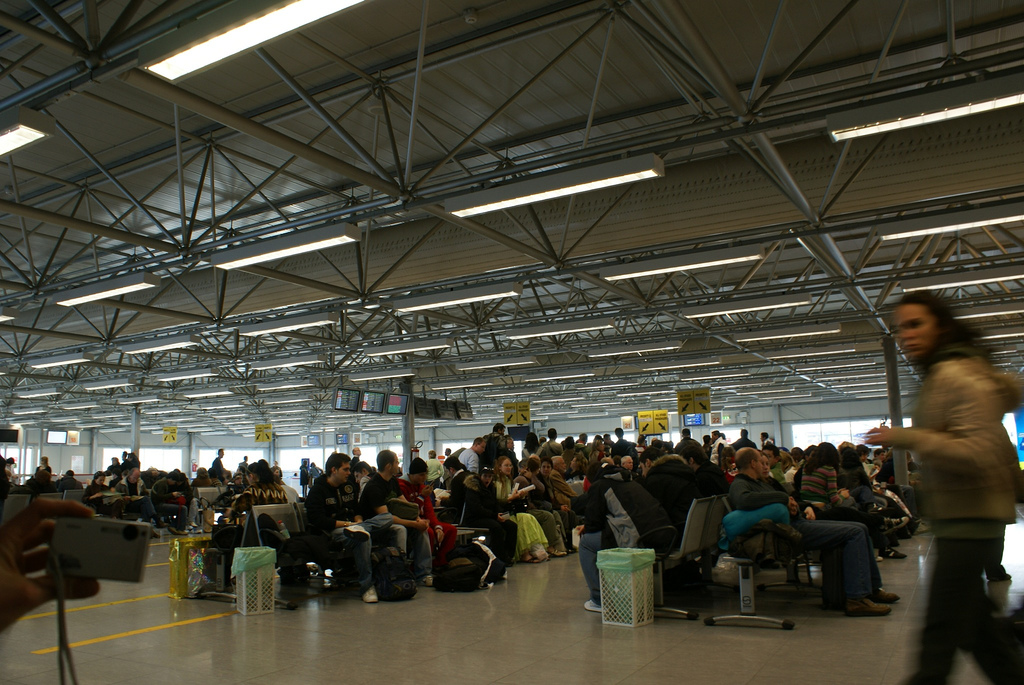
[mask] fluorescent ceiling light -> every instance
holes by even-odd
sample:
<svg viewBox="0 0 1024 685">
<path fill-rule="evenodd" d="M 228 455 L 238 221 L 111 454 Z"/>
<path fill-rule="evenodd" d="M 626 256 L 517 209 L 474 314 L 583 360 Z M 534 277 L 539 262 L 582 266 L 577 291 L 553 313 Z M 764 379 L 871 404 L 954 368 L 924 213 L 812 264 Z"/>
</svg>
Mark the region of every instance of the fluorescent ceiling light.
<svg viewBox="0 0 1024 685">
<path fill-rule="evenodd" d="M 347 377 L 349 381 L 357 382 L 413 376 L 416 376 L 416 370 L 411 368 L 401 368 L 349 374 Z"/>
<path fill-rule="evenodd" d="M 468 381 L 460 383 L 454 383 L 438 385 L 429 384 L 431 390 L 439 391 L 442 390 L 451 390 L 478 387 L 489 387 L 494 384 L 490 381 L 485 381 L 479 380 L 477 381 Z"/>
<path fill-rule="evenodd" d="M 742 342 L 748 342 L 773 339 L 835 334 L 840 333 L 840 323 L 826 324 L 773 328 L 734 334 L 736 340 Z"/>
<path fill-rule="evenodd" d="M 801 294 L 793 294 L 773 297 L 738 299 L 724 301 L 712 304 L 686 308 L 681 312 L 684 317 L 691 318 L 706 317 L 737 313 L 740 312 L 759 311 L 787 307 L 793 307 L 811 304 L 812 300 L 811 295 Z"/>
<path fill-rule="evenodd" d="M 313 383 L 299 380 L 291 380 L 289 381 L 285 381 L 261 385 L 258 385 L 256 389 L 259 391 L 269 391 L 309 387 L 313 386 Z"/>
<path fill-rule="evenodd" d="M 834 384 L 830 386 L 833 388 L 849 388 L 858 387 L 873 386 L 886 385 L 886 381 L 872 381 L 868 382 L 852 383 Z"/>
<path fill-rule="evenodd" d="M 296 399 L 272 400 L 268 400 L 264 401 L 264 404 L 269 405 L 276 405 L 289 404 L 309 402 L 310 400 L 307 398 L 298 398 Z"/>
<path fill-rule="evenodd" d="M 628 387 L 630 387 L 638 385 L 638 382 L 624 382 L 622 383 L 615 383 L 599 385 L 588 385 L 587 390 L 606 389 Z"/>
<path fill-rule="evenodd" d="M 543 394 L 543 391 L 539 390 L 519 391 L 512 391 L 510 390 L 505 392 L 483 395 L 481 396 L 485 398 L 490 398 L 499 399 L 513 397 L 525 396 Z"/>
<path fill-rule="evenodd" d="M 96 408 L 100 405 L 94 403 L 86 402 L 84 403 L 67 403 L 61 404 L 61 409 L 74 410 L 80 410 Z"/>
<path fill-rule="evenodd" d="M 564 373 L 555 372 L 550 375 L 533 377 L 529 377 L 525 376 L 521 377 L 522 382 L 542 382 L 554 380 L 578 378 L 591 377 L 595 376 L 596 374 L 592 372 L 574 372 Z"/>
<path fill-rule="evenodd" d="M 187 391 L 183 391 L 181 394 L 186 398 L 193 399 L 231 395 L 232 391 L 225 389 L 216 389 L 200 390 Z"/>
<path fill-rule="evenodd" d="M 328 359 L 326 355 L 313 354 L 311 355 L 305 355 L 295 356 L 284 359 L 269 360 L 260 362 L 254 362 L 249 365 L 254 370 L 266 370 L 280 368 L 313 365 L 326 362 Z"/>
<path fill-rule="evenodd" d="M 533 401 L 532 404 L 540 405 L 547 404 L 557 404 L 568 401 L 577 401 L 587 399 L 582 396 L 568 396 L 566 397 L 546 399 Z"/>
<path fill-rule="evenodd" d="M 124 379 L 107 379 L 88 383 L 81 383 L 81 387 L 86 390 L 102 390 L 130 386 L 135 384 L 133 381 Z"/>
<path fill-rule="evenodd" d="M 361 349 L 366 356 L 375 357 L 400 354 L 439 349 L 447 348 L 452 346 L 452 341 L 450 337 L 439 339 L 409 341 L 395 344 L 367 347 Z"/>
<path fill-rule="evenodd" d="M 201 343 L 201 337 L 194 335 L 182 335 L 154 340 L 149 340 L 141 342 L 121 345 L 120 348 L 125 354 L 142 354 L 168 350 L 185 348 Z"/>
<path fill-rule="evenodd" d="M 534 176 L 526 179 L 496 186 L 474 193 L 445 200 L 445 210 L 457 216 L 466 217 L 632 182 L 664 175 L 664 161 L 652 153 L 637 156 L 580 168 Z"/>
<path fill-rule="evenodd" d="M 413 297 L 395 299 L 388 302 L 395 310 L 407 312 L 443 307 L 510 297 L 519 297 L 522 292 L 522 286 L 519 282 L 505 284 L 489 284 L 467 289 L 435 292 Z"/>
<path fill-rule="evenodd" d="M 689 271 L 757 260 L 763 258 L 765 252 L 758 246 L 717 249 L 702 253 L 690 253 L 679 256 L 640 260 L 625 264 L 619 264 L 601 269 L 598 276 L 609 281 L 614 281 L 680 271 Z"/>
<path fill-rule="evenodd" d="M 260 323 L 241 326 L 237 329 L 240 335 L 249 336 L 256 336 L 312 327 L 330 325 L 336 325 L 340 318 L 337 313 L 324 313 L 310 315 L 285 317 L 269 319 Z"/>
<path fill-rule="evenodd" d="M 586 351 L 585 353 L 588 357 L 595 358 L 627 355 L 632 354 L 642 354 L 651 352 L 668 351 L 674 351 L 680 349 L 681 342 L 662 342 L 664 343 L 630 344 L 603 347 L 592 351 Z"/>
<path fill-rule="evenodd" d="M 1017 327 L 1013 328 L 1006 328 L 983 334 L 982 339 L 995 339 L 1015 337 L 1019 337 L 1024 336 L 1024 327 Z"/>
<path fill-rule="evenodd" d="M 666 370 L 684 368 L 698 367 L 719 365 L 721 360 L 714 360 L 712 361 L 686 362 L 667 362 L 652 366 L 644 366 L 640 368 L 645 371 L 649 371 Z"/>
<path fill-rule="evenodd" d="M 870 366 L 875 366 L 877 362 L 837 362 L 835 363 L 823 364 L 811 367 L 801 367 L 796 369 L 797 373 L 801 374 L 814 371 L 823 371 L 844 368 L 850 368 Z"/>
<path fill-rule="evenodd" d="M 865 136 L 942 121 L 1024 103 L 1024 85 L 1019 74 L 1001 75 L 986 75 L 986 80 L 965 83 L 887 101 L 874 103 L 840 112 L 827 115 L 826 124 L 832 139 L 836 141 Z"/>
<path fill-rule="evenodd" d="M 1018 314 L 1024 313 L 1024 300 L 1014 303 L 1000 304 L 987 306 L 973 307 L 966 309 L 959 309 L 954 312 L 955 317 L 961 319 L 985 318 L 996 316 Z"/>
<path fill-rule="evenodd" d="M 914 216 L 888 224 L 879 230 L 878 237 L 882 240 L 894 240 L 983 227 L 995 224 L 1012 222 L 1024 220 L 1024 201 L 994 206 L 986 206 L 940 213 L 934 212 L 926 215 Z"/>
<path fill-rule="evenodd" d="M 162 399 L 156 395 L 144 395 L 146 396 L 141 396 L 121 398 L 117 398 L 116 402 L 119 404 L 127 404 L 127 405 L 158 402 Z"/>
<path fill-rule="evenodd" d="M 241 268 L 259 263 L 358 241 L 360 232 L 358 228 L 349 224 L 334 224 L 314 229 L 299 231 L 292 231 L 280 236 L 260 239 L 254 242 L 217 251 L 208 260 L 212 265 L 225 270 Z"/>
<path fill-rule="evenodd" d="M 141 272 L 118 278 L 106 279 L 91 285 L 69 290 L 57 295 L 56 304 L 69 307 L 97 300 L 114 297 L 133 292 L 160 286 L 161 278 L 153 274 Z"/>
<path fill-rule="evenodd" d="M 163 409 L 159 410 L 148 410 L 143 413 L 148 416 L 155 415 L 161 415 L 175 413 L 180 413 L 183 411 L 180 409 Z"/>
<path fill-rule="evenodd" d="M 505 358 L 457 364 L 455 368 L 459 371 L 466 371 L 497 368 L 511 367 L 537 364 L 535 357 L 516 357 L 514 358 Z"/>
<path fill-rule="evenodd" d="M 178 28 L 166 38 L 152 43 L 140 51 L 140 63 L 161 60 L 145 68 L 169 80 L 175 80 L 262 44 L 361 2 L 361 0 L 294 0 L 285 4 L 280 0 L 248 0 L 217 9 L 196 21 Z"/>
<path fill-rule="evenodd" d="M 32 368 L 41 369 L 79 364 L 93 361 L 95 355 L 80 352 L 76 353 L 51 357 L 46 360 L 30 364 Z"/>
<path fill-rule="evenodd" d="M 15 319 L 19 313 L 17 309 L 6 307 L 2 307 L 0 310 L 0 322 L 10 321 Z"/>
<path fill-rule="evenodd" d="M 4 112 L 0 116 L 0 156 L 4 156 L 16 150 L 29 145 L 45 137 L 52 135 L 55 131 L 55 122 L 53 118 L 45 114 L 23 107 L 17 107 Z"/>
<path fill-rule="evenodd" d="M 14 409 L 11 413 L 15 415 L 28 415 L 45 413 L 47 411 L 44 409 Z"/>
<path fill-rule="evenodd" d="M 822 356 L 827 355 L 851 353 L 856 351 L 855 347 L 840 345 L 835 346 L 818 348 L 802 348 L 779 351 L 780 352 L 765 352 L 764 355 L 772 359 L 779 359 L 799 357 Z"/>
<path fill-rule="evenodd" d="M 520 339 L 591 331 L 612 328 L 614 324 L 613 319 L 588 319 L 576 321 L 567 321 L 554 324 L 517 328 L 505 332 L 506 337 L 510 339 Z"/>
<path fill-rule="evenodd" d="M 182 371 L 156 376 L 155 380 L 162 382 L 171 382 L 190 379 L 208 377 L 217 375 L 217 370 L 213 368 L 201 368 L 189 371 Z"/>
<path fill-rule="evenodd" d="M 26 399 L 44 397 L 60 394 L 61 390 L 55 387 L 37 387 L 35 388 L 29 388 L 22 390 L 16 390 L 15 394 L 17 397 Z"/>
<path fill-rule="evenodd" d="M 1019 280 L 1024 279 L 1024 264 L 1002 267 L 982 268 L 950 274 L 918 278 L 901 281 L 901 286 L 904 292 L 908 292 L 959 287 L 1011 280 Z"/>
</svg>

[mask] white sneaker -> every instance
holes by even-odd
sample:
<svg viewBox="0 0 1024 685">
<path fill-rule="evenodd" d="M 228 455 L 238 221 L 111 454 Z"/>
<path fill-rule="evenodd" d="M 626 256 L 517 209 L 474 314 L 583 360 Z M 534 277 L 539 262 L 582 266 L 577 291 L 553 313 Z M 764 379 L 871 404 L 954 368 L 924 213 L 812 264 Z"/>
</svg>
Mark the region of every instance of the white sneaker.
<svg viewBox="0 0 1024 685">
<path fill-rule="evenodd" d="M 372 586 L 363 593 L 362 597 L 362 601 L 366 603 L 378 603 L 378 597 L 375 588 Z"/>
<path fill-rule="evenodd" d="M 585 610 L 598 613 L 602 613 L 602 607 L 589 598 L 584 605 Z"/>
<path fill-rule="evenodd" d="M 433 577 L 432 575 L 428 575 L 423 578 L 422 582 L 425 587 L 433 587 Z"/>
<path fill-rule="evenodd" d="M 358 525 L 351 525 L 346 527 L 345 527 L 343 531 L 345 535 L 351 538 L 364 541 L 369 539 L 370 537 L 369 533 L 362 527 Z"/>
</svg>

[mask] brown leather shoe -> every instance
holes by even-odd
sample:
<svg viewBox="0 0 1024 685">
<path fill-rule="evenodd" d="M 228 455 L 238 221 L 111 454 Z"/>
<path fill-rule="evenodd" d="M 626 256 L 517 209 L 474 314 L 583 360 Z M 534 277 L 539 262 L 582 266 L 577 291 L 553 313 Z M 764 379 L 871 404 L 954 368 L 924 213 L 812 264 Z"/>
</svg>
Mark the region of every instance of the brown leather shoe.
<svg viewBox="0 0 1024 685">
<path fill-rule="evenodd" d="M 890 607 L 876 604 L 866 597 L 859 599 L 847 599 L 845 612 L 847 616 L 887 616 L 891 611 Z"/>
<path fill-rule="evenodd" d="M 894 593 L 888 592 L 881 588 L 879 588 L 866 598 L 875 603 L 890 604 L 897 603 L 900 599 L 900 597 Z"/>
</svg>

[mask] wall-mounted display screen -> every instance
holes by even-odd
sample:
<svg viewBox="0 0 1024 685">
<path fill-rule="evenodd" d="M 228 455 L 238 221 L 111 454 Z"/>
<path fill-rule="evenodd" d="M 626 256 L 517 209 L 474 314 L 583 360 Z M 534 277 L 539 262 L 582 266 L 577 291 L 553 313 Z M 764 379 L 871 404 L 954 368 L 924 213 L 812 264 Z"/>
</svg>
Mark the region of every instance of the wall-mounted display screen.
<svg viewBox="0 0 1024 685">
<path fill-rule="evenodd" d="M 19 440 L 19 429 L 2 428 L 0 431 L 0 443 L 17 443 Z"/>
<path fill-rule="evenodd" d="M 360 391 L 357 389 L 338 388 L 336 394 L 334 408 L 336 410 L 354 412 L 359 411 L 360 395 Z"/>
<path fill-rule="evenodd" d="M 386 393 L 366 390 L 361 392 L 360 399 L 360 411 L 366 413 L 374 413 L 379 414 L 383 413 L 385 404 Z"/>
<path fill-rule="evenodd" d="M 46 433 L 46 444 L 63 445 L 67 444 L 67 440 L 68 436 L 67 431 L 60 431 L 48 430 Z"/>
<path fill-rule="evenodd" d="M 684 414 L 684 426 L 704 426 L 704 414 Z"/>
<path fill-rule="evenodd" d="M 472 407 L 467 401 L 456 401 L 455 406 L 458 420 L 466 420 L 473 419 L 474 415 Z"/>
<path fill-rule="evenodd" d="M 454 402 L 443 400 L 435 400 L 435 404 L 437 419 L 453 420 L 457 420 L 457 414 Z"/>
<path fill-rule="evenodd" d="M 390 393 L 387 398 L 386 409 L 386 414 L 393 415 L 405 415 L 407 412 L 409 399 L 409 395 L 396 393 Z"/>
<path fill-rule="evenodd" d="M 435 400 L 421 397 L 413 397 L 414 409 L 414 417 L 421 419 L 436 419 L 435 404 Z"/>
</svg>

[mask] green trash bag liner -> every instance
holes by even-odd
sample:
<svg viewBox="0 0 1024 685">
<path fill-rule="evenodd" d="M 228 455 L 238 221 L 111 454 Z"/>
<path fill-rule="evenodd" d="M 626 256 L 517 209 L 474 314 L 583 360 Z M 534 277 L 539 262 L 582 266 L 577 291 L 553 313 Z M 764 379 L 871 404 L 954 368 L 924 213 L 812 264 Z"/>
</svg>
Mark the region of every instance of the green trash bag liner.
<svg viewBox="0 0 1024 685">
<path fill-rule="evenodd" d="M 231 570 L 232 578 L 246 571 L 251 571 L 266 566 L 274 566 L 276 562 L 276 551 L 270 547 L 244 547 L 235 549 Z"/>
<path fill-rule="evenodd" d="M 647 568 L 655 564 L 655 553 L 653 549 L 645 548 L 638 549 L 618 548 L 599 550 L 597 556 L 597 567 L 602 570 L 609 571 L 630 572 Z"/>
</svg>

